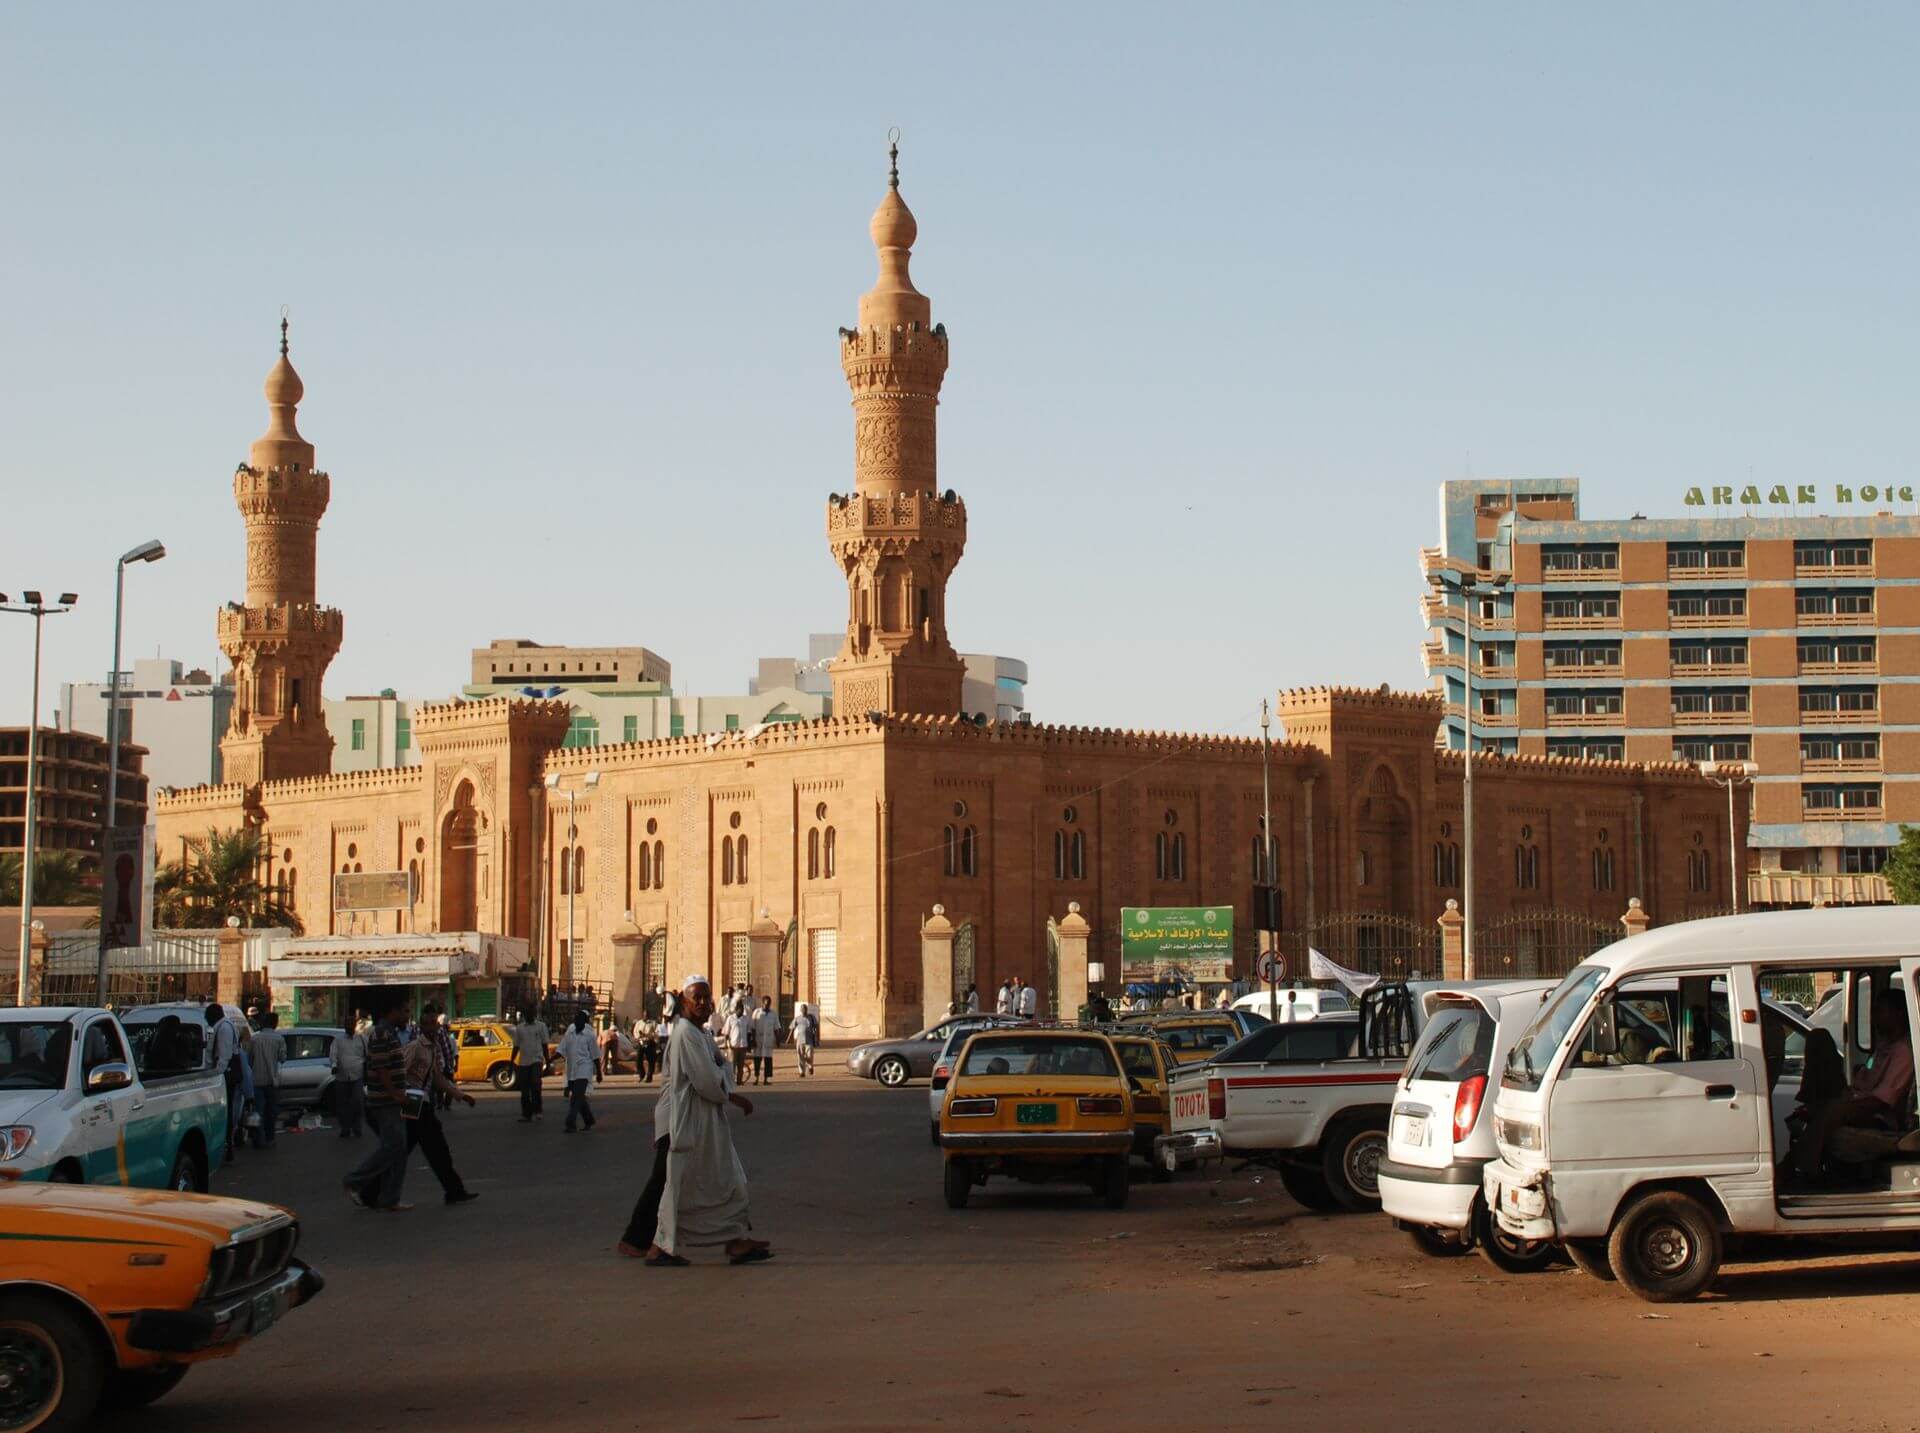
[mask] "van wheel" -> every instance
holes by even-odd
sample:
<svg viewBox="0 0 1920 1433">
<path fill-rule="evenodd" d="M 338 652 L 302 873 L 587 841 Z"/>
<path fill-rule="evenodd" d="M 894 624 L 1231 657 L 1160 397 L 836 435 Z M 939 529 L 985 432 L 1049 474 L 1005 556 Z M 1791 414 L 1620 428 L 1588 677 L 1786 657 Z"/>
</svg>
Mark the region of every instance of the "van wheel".
<svg viewBox="0 0 1920 1433">
<path fill-rule="evenodd" d="M 1278 1167 L 1278 1174 L 1283 1187 L 1291 1198 L 1308 1210 L 1316 1212 L 1333 1212 L 1341 1207 L 1319 1171 L 1302 1165 L 1283 1164 Z"/>
<path fill-rule="evenodd" d="M 1615 1276 L 1607 1256 L 1607 1241 L 1600 1239 L 1566 1240 L 1561 1247 L 1572 1264 L 1583 1273 L 1602 1282 L 1614 1282 Z"/>
<path fill-rule="evenodd" d="M 510 1063 L 503 1063 L 490 1070 L 487 1077 L 495 1089 L 504 1092 L 513 1090 L 516 1082 L 516 1067 Z"/>
<path fill-rule="evenodd" d="M 62 1433 L 82 1427 L 94 1412 L 109 1367 L 96 1335 L 74 1311 L 53 1300 L 31 1295 L 13 1295 L 0 1300 L 0 1426 L 13 1430 Z"/>
<path fill-rule="evenodd" d="M 1381 1203 L 1378 1185 L 1378 1169 L 1386 1154 L 1387 1134 L 1385 1128 L 1360 1124 L 1349 1124 L 1336 1128 L 1326 1139 L 1323 1150 L 1322 1171 L 1328 1188 L 1342 1207 L 1358 1212 L 1378 1211 Z"/>
<path fill-rule="evenodd" d="M 1608 1242 L 1608 1260 L 1619 1281 L 1641 1298 L 1654 1302 L 1691 1301 L 1706 1289 L 1716 1275 L 1723 1255 L 1719 1226 L 1698 1200 L 1677 1191 L 1660 1191 L 1646 1195 L 1630 1206 L 1616 1225 Z"/>
<path fill-rule="evenodd" d="M 168 1368 L 131 1370 L 118 1372 L 109 1380 L 100 1404 L 101 1409 L 131 1410 L 148 1406 L 176 1387 L 188 1372 L 188 1365 L 176 1365 Z"/>
<path fill-rule="evenodd" d="M 957 1210 L 966 1208 L 973 1180 L 971 1164 L 967 1159 L 957 1157 L 946 1159 L 944 1169 L 944 1191 L 946 1204 L 949 1208 Z"/>
<path fill-rule="evenodd" d="M 1449 1258 L 1461 1256 L 1467 1252 L 1468 1246 L 1454 1231 L 1444 1231 L 1429 1226 L 1407 1225 L 1406 1231 L 1412 1244 L 1423 1255 L 1433 1258 Z"/>
<path fill-rule="evenodd" d="M 1502 1273 L 1519 1274 L 1535 1272 L 1549 1266 L 1557 1253 L 1552 1241 L 1520 1239 L 1504 1231 L 1483 1203 L 1477 1203 L 1475 1211 L 1475 1241 L 1482 1256 Z"/>
<path fill-rule="evenodd" d="M 1124 1208 L 1128 1200 L 1130 1185 L 1130 1161 L 1127 1155 L 1118 1155 L 1107 1160 L 1098 1191 L 1106 1207 L 1112 1209 Z"/>
<path fill-rule="evenodd" d="M 167 1187 L 175 1192 L 206 1193 L 208 1188 L 207 1172 L 204 1161 L 191 1149 L 184 1146 L 177 1152 L 169 1178 Z"/>
</svg>

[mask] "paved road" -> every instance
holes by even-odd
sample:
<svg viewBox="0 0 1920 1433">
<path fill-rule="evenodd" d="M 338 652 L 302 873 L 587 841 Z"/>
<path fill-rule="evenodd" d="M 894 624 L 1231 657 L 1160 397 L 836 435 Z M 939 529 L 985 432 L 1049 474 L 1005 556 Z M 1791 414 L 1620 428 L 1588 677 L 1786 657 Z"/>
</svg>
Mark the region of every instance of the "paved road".
<svg viewBox="0 0 1920 1433">
<path fill-rule="evenodd" d="M 1902 1253 L 1733 1270 L 1713 1302 L 1656 1310 L 1572 1271 L 1508 1280 L 1476 1259 L 1422 1260 L 1381 1219 L 1309 1216 L 1254 1173 L 1137 1186 L 1129 1209 L 1109 1212 L 1076 1193 L 994 1185 L 962 1214 L 943 1208 L 922 1086 L 891 1093 L 836 1072 L 804 1085 L 783 1074 L 750 1120 L 735 1120 L 760 1231 L 779 1251 L 770 1265 L 651 1270 L 610 1254 L 647 1164 L 652 1097 L 624 1077 L 598 1095 L 600 1129 L 564 1137 L 553 1082 L 544 1123 L 521 1126 L 513 1099 L 488 1092 L 449 1121 L 457 1161 L 482 1200 L 448 1210 L 419 1160 L 407 1179 L 417 1210 L 398 1218 L 355 1211 L 338 1192 L 338 1176 L 359 1148 L 325 1132 L 284 1136 L 278 1149 L 216 1177 L 216 1190 L 282 1201 L 302 1215 L 305 1253 L 330 1279 L 325 1295 L 237 1358 L 195 1371 L 142 1425 L 153 1433 L 247 1426 L 277 1429 L 650 1428 L 671 1406 L 703 1428 L 755 1424 L 814 1429 L 1272 1428 L 1281 1419 L 1337 1420 L 1340 1428 L 1909 1428 L 1916 1420 L 1910 1331 L 1920 1310 L 1920 1258 Z"/>
</svg>

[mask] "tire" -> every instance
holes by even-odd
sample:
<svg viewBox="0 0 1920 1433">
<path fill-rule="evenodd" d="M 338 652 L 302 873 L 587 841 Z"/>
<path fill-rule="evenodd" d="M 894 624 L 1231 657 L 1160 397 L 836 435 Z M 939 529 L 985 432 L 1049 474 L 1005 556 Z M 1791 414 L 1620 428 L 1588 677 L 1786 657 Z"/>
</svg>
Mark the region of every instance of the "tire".
<svg viewBox="0 0 1920 1433">
<path fill-rule="evenodd" d="M 1414 1247 L 1422 1254 L 1431 1258 L 1453 1258 L 1467 1253 L 1468 1246 L 1459 1236 L 1451 1231 L 1444 1232 L 1428 1226 L 1408 1225 L 1405 1231 Z"/>
<path fill-rule="evenodd" d="M 1334 1128 L 1323 1142 L 1322 1174 L 1330 1191 L 1343 1208 L 1357 1212 L 1377 1211 L 1381 1205 L 1378 1183 L 1378 1168 L 1386 1153 L 1387 1133 L 1383 1126 L 1351 1123 Z"/>
<path fill-rule="evenodd" d="M 906 1061 L 898 1056 L 887 1056 L 877 1063 L 874 1070 L 874 1077 L 879 1084 L 886 1088 L 895 1089 L 904 1087 L 911 1079 L 911 1071 Z"/>
<path fill-rule="evenodd" d="M 946 1159 L 944 1169 L 944 1188 L 945 1202 L 950 1209 L 964 1209 L 967 1204 L 973 1180 L 970 1160 L 955 1157 Z"/>
<path fill-rule="evenodd" d="M 0 1422 L 14 1433 L 65 1433 L 86 1425 L 97 1405 L 111 1365 L 98 1337 L 74 1310 L 55 1300 L 35 1295 L 0 1296 L 0 1368 L 6 1375 L 0 1395 Z"/>
<path fill-rule="evenodd" d="M 1125 1207 L 1129 1197 L 1131 1174 L 1129 1157 L 1125 1155 L 1111 1157 L 1106 1163 L 1100 1188 L 1100 1197 L 1107 1208 L 1117 1210 Z"/>
<path fill-rule="evenodd" d="M 1550 1241 L 1521 1239 L 1506 1233 L 1482 1202 L 1475 1207 L 1475 1241 L 1483 1259 L 1505 1274 L 1523 1274 L 1537 1272 L 1548 1267 L 1557 1257 L 1557 1247 Z"/>
<path fill-rule="evenodd" d="M 1302 1165 L 1282 1164 L 1278 1170 L 1279 1178 L 1288 1195 L 1305 1208 L 1314 1212 L 1331 1212 L 1342 1208 L 1319 1171 Z"/>
<path fill-rule="evenodd" d="M 1691 1301 L 1704 1291 L 1717 1275 L 1723 1251 L 1718 1223 L 1695 1197 L 1675 1191 L 1656 1191 L 1637 1199 L 1618 1220 L 1608 1241 L 1608 1261 L 1619 1281 L 1641 1299 L 1658 1303 Z"/>
<path fill-rule="evenodd" d="M 497 1091 L 508 1092 L 514 1089 L 516 1081 L 516 1067 L 510 1063 L 495 1065 L 487 1074 L 487 1080 Z"/>
<path fill-rule="evenodd" d="M 1607 1241 L 1600 1239 L 1567 1240 L 1561 1247 L 1571 1263 L 1583 1273 L 1603 1282 L 1614 1282 L 1615 1276 L 1607 1255 Z"/>
<path fill-rule="evenodd" d="M 208 1178 L 205 1160 L 192 1149 L 183 1144 L 177 1152 L 168 1181 L 167 1188 L 176 1192 L 205 1194 L 208 1189 Z"/>
<path fill-rule="evenodd" d="M 175 1388 L 188 1372 L 188 1365 L 177 1365 L 165 1368 L 119 1371 L 109 1379 L 99 1406 L 101 1410 L 129 1411 L 147 1407 Z"/>
</svg>

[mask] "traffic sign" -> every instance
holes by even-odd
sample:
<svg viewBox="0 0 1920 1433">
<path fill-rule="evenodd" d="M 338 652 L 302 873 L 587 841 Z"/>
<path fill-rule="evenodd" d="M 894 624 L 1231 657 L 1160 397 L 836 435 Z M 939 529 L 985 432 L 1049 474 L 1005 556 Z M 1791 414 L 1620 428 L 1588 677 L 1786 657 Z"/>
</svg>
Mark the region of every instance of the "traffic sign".
<svg viewBox="0 0 1920 1433">
<path fill-rule="evenodd" d="M 1268 951 L 1259 958 L 1258 971 L 1260 979 L 1272 985 L 1286 978 L 1286 963 L 1284 954 L 1278 951 Z"/>
</svg>

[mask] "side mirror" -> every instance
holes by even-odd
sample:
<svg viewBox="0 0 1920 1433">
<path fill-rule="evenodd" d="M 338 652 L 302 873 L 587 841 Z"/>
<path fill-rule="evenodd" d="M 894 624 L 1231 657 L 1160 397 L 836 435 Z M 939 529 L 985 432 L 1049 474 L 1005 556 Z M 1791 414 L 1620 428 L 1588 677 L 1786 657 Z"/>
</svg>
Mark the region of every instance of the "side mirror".
<svg viewBox="0 0 1920 1433">
<path fill-rule="evenodd" d="M 85 1079 L 85 1093 L 90 1096 L 131 1087 L 134 1078 L 131 1066 L 123 1062 L 109 1062 L 97 1066 L 88 1072 Z"/>
<path fill-rule="evenodd" d="M 1604 1057 L 1616 1056 L 1619 1048 L 1614 1002 L 1608 995 L 1596 1005 L 1591 1022 L 1591 1043 L 1595 1054 Z"/>
</svg>

